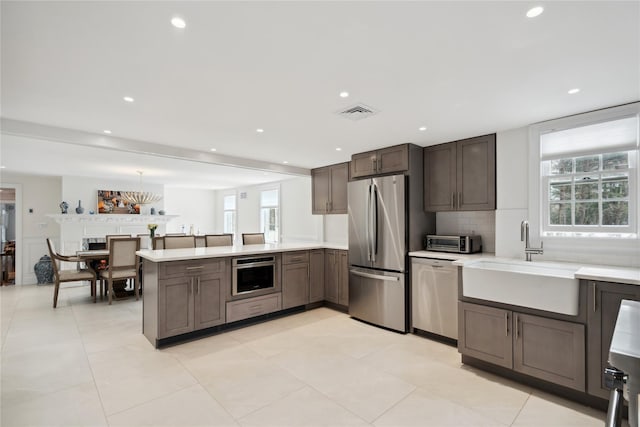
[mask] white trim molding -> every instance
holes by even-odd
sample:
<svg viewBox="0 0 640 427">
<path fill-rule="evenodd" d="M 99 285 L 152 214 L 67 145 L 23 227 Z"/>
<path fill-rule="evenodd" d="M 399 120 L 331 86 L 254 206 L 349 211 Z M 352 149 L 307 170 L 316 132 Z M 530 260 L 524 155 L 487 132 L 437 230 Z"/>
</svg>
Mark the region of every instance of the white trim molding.
<svg viewBox="0 0 640 427">
<path fill-rule="evenodd" d="M 100 223 L 123 224 L 134 224 L 167 223 L 173 219 L 179 217 L 179 215 L 148 215 L 126 214 L 105 214 L 101 215 L 97 214 L 47 214 L 46 216 L 53 219 L 59 224 L 78 223 Z"/>
</svg>

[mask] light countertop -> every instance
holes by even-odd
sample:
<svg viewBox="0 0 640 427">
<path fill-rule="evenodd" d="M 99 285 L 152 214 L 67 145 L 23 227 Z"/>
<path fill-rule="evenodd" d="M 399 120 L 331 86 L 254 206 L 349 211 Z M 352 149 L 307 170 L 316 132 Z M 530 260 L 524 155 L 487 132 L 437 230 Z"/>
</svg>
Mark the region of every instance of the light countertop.
<svg viewBox="0 0 640 427">
<path fill-rule="evenodd" d="M 578 266 L 574 276 L 577 279 L 582 279 L 620 283 L 636 285 L 640 285 L 640 268 L 581 264 L 573 262 L 567 263 L 548 261 L 540 261 L 544 264 L 554 263 Z M 489 259 L 497 261 L 503 260 L 506 262 L 525 262 L 523 260 L 495 257 L 495 254 L 491 253 L 461 254 L 428 251 L 409 252 L 409 256 L 416 257 L 449 260 L 455 265 L 464 267 L 466 263 L 475 261 L 481 259 Z M 536 265 L 536 260 L 531 263 Z"/>
<path fill-rule="evenodd" d="M 624 283 L 629 284 L 640 285 L 640 269 L 638 268 L 612 267 L 608 266 L 584 266 L 576 272 L 575 277 L 581 279 L 608 281 L 619 283 Z"/>
<path fill-rule="evenodd" d="M 414 257 L 423 258 L 438 259 L 454 261 L 463 261 L 474 260 L 482 258 L 490 258 L 494 257 L 494 254 L 485 252 L 483 253 L 465 254 L 445 252 L 429 251 L 416 251 L 412 252 L 409 252 L 409 256 Z"/>
<path fill-rule="evenodd" d="M 147 249 L 136 252 L 142 258 L 154 262 L 161 262 L 211 258 L 251 255 L 315 249 L 329 249 L 348 250 L 347 245 L 334 244 L 330 243 L 290 243 L 247 245 L 231 246 L 187 248 L 182 249 L 152 250 Z"/>
</svg>

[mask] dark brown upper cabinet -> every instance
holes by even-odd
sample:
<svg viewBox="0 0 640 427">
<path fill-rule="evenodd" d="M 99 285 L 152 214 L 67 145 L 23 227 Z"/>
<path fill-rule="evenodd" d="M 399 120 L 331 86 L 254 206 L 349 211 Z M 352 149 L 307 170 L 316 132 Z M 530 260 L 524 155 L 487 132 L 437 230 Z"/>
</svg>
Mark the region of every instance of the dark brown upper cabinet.
<svg viewBox="0 0 640 427">
<path fill-rule="evenodd" d="M 404 144 L 386 148 L 352 155 L 352 159 L 350 163 L 350 178 L 357 178 L 375 175 L 380 175 L 398 172 L 406 172 L 409 168 L 409 144 Z"/>
<path fill-rule="evenodd" d="M 311 170 L 312 182 L 312 214 L 346 214 L 348 206 L 347 190 L 348 176 L 349 171 L 348 167 L 349 163 L 347 162 L 315 169 Z"/>
<path fill-rule="evenodd" d="M 492 210 L 496 209 L 496 134 L 482 136 L 438 145 L 424 147 L 424 208 L 425 212 L 450 211 L 469 211 Z"/>
</svg>

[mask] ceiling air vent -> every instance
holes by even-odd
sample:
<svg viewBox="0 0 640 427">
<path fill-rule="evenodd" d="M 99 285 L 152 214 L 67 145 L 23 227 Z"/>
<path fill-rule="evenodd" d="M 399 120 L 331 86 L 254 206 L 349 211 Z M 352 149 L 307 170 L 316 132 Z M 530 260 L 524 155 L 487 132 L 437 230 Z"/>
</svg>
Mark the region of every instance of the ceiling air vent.
<svg viewBox="0 0 640 427">
<path fill-rule="evenodd" d="M 371 107 L 361 104 L 357 104 L 346 108 L 346 109 L 338 111 L 337 114 L 345 118 L 355 121 L 363 119 L 374 115 L 379 112 Z"/>
</svg>

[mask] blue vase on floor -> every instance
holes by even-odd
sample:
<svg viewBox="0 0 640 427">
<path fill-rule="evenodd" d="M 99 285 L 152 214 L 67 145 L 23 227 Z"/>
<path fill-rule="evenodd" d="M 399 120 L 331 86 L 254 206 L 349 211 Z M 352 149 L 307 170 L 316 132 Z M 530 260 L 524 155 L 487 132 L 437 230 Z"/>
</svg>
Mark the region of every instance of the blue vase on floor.
<svg viewBox="0 0 640 427">
<path fill-rule="evenodd" d="M 48 255 L 45 255 L 39 259 L 39 262 L 34 265 L 34 271 L 36 275 L 37 280 L 37 284 L 44 284 L 53 283 L 54 279 L 54 275 L 52 261 Z"/>
</svg>

